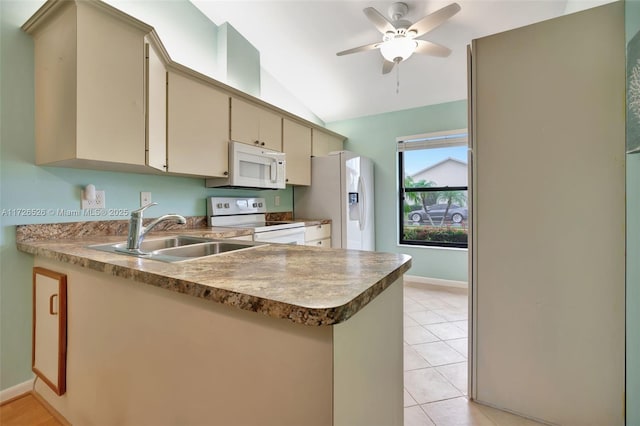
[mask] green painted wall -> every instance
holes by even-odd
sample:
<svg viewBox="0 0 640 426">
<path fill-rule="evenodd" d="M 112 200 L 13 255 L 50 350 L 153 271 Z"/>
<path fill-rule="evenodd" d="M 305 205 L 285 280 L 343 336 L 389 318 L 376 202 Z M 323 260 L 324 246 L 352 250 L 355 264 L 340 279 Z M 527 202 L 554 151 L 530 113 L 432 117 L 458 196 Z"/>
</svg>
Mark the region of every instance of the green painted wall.
<svg viewBox="0 0 640 426">
<path fill-rule="evenodd" d="M 217 45 L 218 27 L 212 22 L 197 8 L 187 0 L 155 1 L 125 0 L 106 0 L 106 2 L 118 9 L 154 27 L 173 60 L 204 74 L 220 79 L 218 67 Z M 185 23 L 188 23 L 188 30 L 185 32 Z"/>
<path fill-rule="evenodd" d="M 626 267 L 627 271 L 626 306 L 627 341 L 626 364 L 626 390 L 627 426 L 640 426 L 640 327 L 637 326 L 640 322 L 640 153 L 627 155 L 626 169 L 627 199 L 627 256 Z M 625 7 L 625 26 L 627 43 L 640 29 L 640 0 L 626 0 Z"/>
<path fill-rule="evenodd" d="M 221 74 L 228 84 L 244 92 L 257 97 L 261 97 L 261 85 L 260 56 L 259 51 L 231 25 L 227 21 L 218 27 L 218 57 Z"/>
<path fill-rule="evenodd" d="M 445 130 L 465 128 L 467 124 L 467 105 L 466 100 L 447 103 L 329 123 L 327 127 L 348 137 L 345 148 L 371 158 L 375 164 L 375 205 L 376 227 L 376 247 L 378 251 L 405 253 L 413 256 L 412 268 L 408 274 L 425 277 L 461 281 L 467 281 L 468 273 L 468 253 L 466 249 L 451 249 L 398 246 L 397 199 L 398 195 L 396 141 L 397 137 Z"/>
<path fill-rule="evenodd" d="M 203 179 L 119 173 L 34 166 L 34 84 L 33 43 L 31 37 L 20 30 L 20 26 L 29 18 L 42 2 L 0 0 L 1 29 L 0 68 L 0 118 L 1 122 L 0 175 L 0 224 L 0 390 L 31 379 L 31 270 L 33 258 L 15 250 L 15 224 L 78 221 L 78 217 L 64 217 L 54 213 L 38 218 L 11 215 L 10 209 L 31 208 L 78 210 L 80 206 L 80 190 L 91 182 L 100 190 L 105 190 L 107 207 L 129 209 L 139 206 L 139 191 L 151 191 L 153 200 L 160 204 L 149 211 L 148 216 L 153 217 L 172 212 L 188 215 L 205 215 L 205 197 L 213 195 L 257 195 L 265 197 L 270 211 L 292 211 L 292 190 L 270 191 L 238 191 L 205 189 Z M 171 9 L 176 19 L 191 16 Z M 278 207 L 274 206 L 275 195 L 280 195 L 282 204 Z M 128 217 L 114 216 L 92 219 L 126 219 Z M 190 28 L 189 20 L 180 22 L 183 28 Z M 193 7 L 189 2 L 179 2 L 171 6 L 183 5 Z"/>
</svg>

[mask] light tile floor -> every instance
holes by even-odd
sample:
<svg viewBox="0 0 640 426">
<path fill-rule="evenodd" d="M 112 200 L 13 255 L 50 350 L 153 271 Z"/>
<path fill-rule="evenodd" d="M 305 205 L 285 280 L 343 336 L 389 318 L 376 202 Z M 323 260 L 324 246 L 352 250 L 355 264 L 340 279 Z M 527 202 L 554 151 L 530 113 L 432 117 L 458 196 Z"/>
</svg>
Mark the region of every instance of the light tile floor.
<svg viewBox="0 0 640 426">
<path fill-rule="evenodd" d="M 467 399 L 467 356 L 468 334 L 467 330 L 468 298 L 466 289 L 432 286 L 405 281 L 404 292 L 404 392 L 405 426 L 486 426 L 532 426 L 541 424 L 530 420 L 472 402 Z"/>
</svg>

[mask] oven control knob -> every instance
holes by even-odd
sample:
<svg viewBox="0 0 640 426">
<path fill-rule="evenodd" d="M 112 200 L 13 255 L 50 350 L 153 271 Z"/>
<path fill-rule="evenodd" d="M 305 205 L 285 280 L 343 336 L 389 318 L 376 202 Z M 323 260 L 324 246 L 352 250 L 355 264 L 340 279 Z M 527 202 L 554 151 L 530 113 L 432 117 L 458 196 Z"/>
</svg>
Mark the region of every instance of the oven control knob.
<svg viewBox="0 0 640 426">
<path fill-rule="evenodd" d="M 224 203 L 224 208 L 229 208 L 230 207 L 229 203 Z"/>
<path fill-rule="evenodd" d="M 263 203 L 258 203 L 258 207 L 262 207 L 263 205 Z"/>
<path fill-rule="evenodd" d="M 223 207 L 223 204 L 221 203 L 217 203 L 216 207 L 219 209 Z"/>
<path fill-rule="evenodd" d="M 254 208 L 256 208 L 258 206 L 257 203 L 253 203 L 252 206 Z"/>
</svg>

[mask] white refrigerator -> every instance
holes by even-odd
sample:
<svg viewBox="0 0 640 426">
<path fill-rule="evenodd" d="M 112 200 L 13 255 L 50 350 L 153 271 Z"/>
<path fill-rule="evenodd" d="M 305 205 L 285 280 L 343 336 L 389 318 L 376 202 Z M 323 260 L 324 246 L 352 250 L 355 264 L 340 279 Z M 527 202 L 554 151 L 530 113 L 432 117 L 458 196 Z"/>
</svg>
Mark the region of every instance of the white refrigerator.
<svg viewBox="0 0 640 426">
<path fill-rule="evenodd" d="M 296 218 L 323 219 L 332 219 L 331 227 L 332 247 L 361 250 L 375 250 L 374 191 L 374 171 L 373 162 L 369 159 L 348 151 L 337 151 L 325 156 L 313 157 L 311 164 L 312 181 L 310 187 L 294 187 L 294 213 Z"/>
</svg>

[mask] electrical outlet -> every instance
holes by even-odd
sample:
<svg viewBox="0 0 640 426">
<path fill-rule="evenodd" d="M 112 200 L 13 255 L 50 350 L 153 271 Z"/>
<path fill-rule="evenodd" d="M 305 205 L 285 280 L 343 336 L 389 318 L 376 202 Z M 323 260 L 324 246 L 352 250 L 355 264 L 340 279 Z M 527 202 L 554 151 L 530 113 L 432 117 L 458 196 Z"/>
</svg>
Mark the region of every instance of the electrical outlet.
<svg viewBox="0 0 640 426">
<path fill-rule="evenodd" d="M 84 209 L 102 209 L 106 208 L 105 191 L 100 189 L 100 191 L 96 190 L 95 193 L 95 200 L 81 200 L 81 207 L 84 211 Z"/>
<path fill-rule="evenodd" d="M 149 204 L 152 202 L 151 192 L 140 192 L 140 205 L 141 207 Z"/>
<path fill-rule="evenodd" d="M 276 195 L 274 200 L 274 204 L 275 206 L 279 206 L 280 204 L 280 196 L 278 195 Z"/>
</svg>

